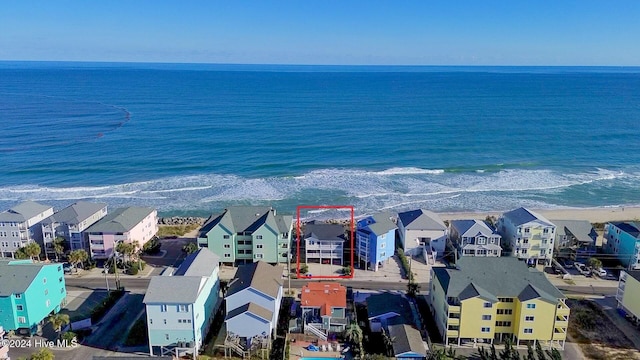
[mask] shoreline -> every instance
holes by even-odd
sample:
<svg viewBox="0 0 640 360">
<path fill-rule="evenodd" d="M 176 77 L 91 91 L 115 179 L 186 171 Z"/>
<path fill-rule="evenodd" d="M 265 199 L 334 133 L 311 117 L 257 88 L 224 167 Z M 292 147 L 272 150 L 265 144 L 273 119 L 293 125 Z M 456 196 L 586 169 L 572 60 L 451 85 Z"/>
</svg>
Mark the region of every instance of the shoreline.
<svg viewBox="0 0 640 360">
<path fill-rule="evenodd" d="M 622 206 L 600 207 L 580 208 L 530 209 L 551 220 L 586 220 L 592 223 L 604 223 L 612 221 L 640 221 L 640 206 Z M 488 216 L 493 216 L 497 218 L 506 211 L 462 211 L 458 212 L 435 212 L 444 221 L 467 219 L 474 219 L 483 220 Z M 185 215 L 183 216 L 169 216 L 165 217 L 159 216 L 159 224 L 168 226 L 175 225 L 183 225 L 198 221 L 203 222 L 208 218 L 194 215 Z M 348 218 L 333 217 L 325 219 L 319 218 L 316 220 L 339 222 L 348 221 Z M 314 219 L 310 218 L 301 220 L 307 222 Z M 357 220 L 367 215 L 356 216 Z M 191 220 L 184 222 L 180 219 L 186 219 Z M 160 219 L 165 219 L 161 223 Z"/>
</svg>

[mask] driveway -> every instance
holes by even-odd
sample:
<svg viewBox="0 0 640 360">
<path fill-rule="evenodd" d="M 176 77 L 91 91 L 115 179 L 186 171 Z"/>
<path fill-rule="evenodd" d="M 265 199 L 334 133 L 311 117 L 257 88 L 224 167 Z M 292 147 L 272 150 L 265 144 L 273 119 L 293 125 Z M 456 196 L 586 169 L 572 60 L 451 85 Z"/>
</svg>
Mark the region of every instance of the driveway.
<svg viewBox="0 0 640 360">
<path fill-rule="evenodd" d="M 126 293 L 102 319 L 99 323 L 95 325 L 95 328 L 91 335 L 86 338 L 84 343 L 89 346 L 97 348 L 112 350 L 117 350 L 125 340 L 126 332 L 144 309 L 143 300 L 145 294 L 130 293 Z"/>
<path fill-rule="evenodd" d="M 595 302 L 602 308 L 603 312 L 621 332 L 623 332 L 626 336 L 634 345 L 636 349 L 640 350 L 640 330 L 637 328 L 617 312 L 617 302 L 615 297 L 608 296 L 601 299 L 594 299 Z"/>
</svg>

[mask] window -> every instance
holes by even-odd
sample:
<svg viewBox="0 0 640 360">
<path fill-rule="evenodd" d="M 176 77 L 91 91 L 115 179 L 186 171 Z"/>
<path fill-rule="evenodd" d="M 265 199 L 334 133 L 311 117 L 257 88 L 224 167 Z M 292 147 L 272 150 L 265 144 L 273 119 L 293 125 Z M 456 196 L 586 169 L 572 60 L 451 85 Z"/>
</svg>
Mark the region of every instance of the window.
<svg viewBox="0 0 640 360">
<path fill-rule="evenodd" d="M 26 318 L 22 316 L 18 316 L 20 317 L 17 317 L 18 321 L 18 323 L 22 323 L 22 324 L 26 323 Z"/>
<path fill-rule="evenodd" d="M 498 299 L 500 302 L 509 303 L 513 303 L 513 298 L 498 298 Z"/>
<path fill-rule="evenodd" d="M 149 319 L 150 324 L 153 324 L 153 319 Z"/>
<path fill-rule="evenodd" d="M 231 256 L 231 254 L 227 253 L 225 253 L 224 256 L 224 258 L 230 258 Z"/>
<path fill-rule="evenodd" d="M 481 330 L 481 332 L 486 333 L 490 332 L 490 327 L 482 327 Z"/>
<path fill-rule="evenodd" d="M 164 324 L 167 324 L 167 320 L 165 319 L 163 319 Z"/>
<path fill-rule="evenodd" d="M 479 237 L 477 237 L 477 244 L 481 245 L 485 245 L 486 243 L 486 238 L 481 236 Z"/>
<path fill-rule="evenodd" d="M 257 253 L 256 255 L 255 253 L 255 258 L 257 259 L 261 259 L 263 258 L 263 254 L 261 253 Z"/>
<path fill-rule="evenodd" d="M 17 311 L 23 311 L 23 305 L 17 305 Z"/>
<path fill-rule="evenodd" d="M 500 315 L 512 315 L 513 311 L 512 309 L 497 309 L 497 314 Z"/>
<path fill-rule="evenodd" d="M 256 235 L 256 239 L 259 240 L 263 239 L 262 238 L 262 235 Z"/>
<path fill-rule="evenodd" d="M 534 309 L 536 308 L 536 304 L 527 304 L 526 308 L 529 309 Z"/>
<path fill-rule="evenodd" d="M 45 289 L 44 293 L 46 297 L 48 294 L 48 289 Z"/>
<path fill-rule="evenodd" d="M 262 249 L 263 248 L 263 244 L 257 244 L 256 247 L 258 249 Z"/>
<path fill-rule="evenodd" d="M 46 300 L 46 306 L 47 308 L 50 307 L 51 302 L 49 301 L 51 300 Z"/>
<path fill-rule="evenodd" d="M 496 326 L 499 327 L 511 327 L 511 322 L 509 321 L 496 321 Z"/>
<path fill-rule="evenodd" d="M 224 244 L 224 248 L 230 249 L 229 248 L 232 246 L 229 244 Z"/>
<path fill-rule="evenodd" d="M 22 294 L 15 294 L 15 298 L 17 299 L 21 299 L 22 298 Z"/>
<path fill-rule="evenodd" d="M 178 319 L 178 323 L 182 323 L 182 319 Z"/>
<path fill-rule="evenodd" d="M 230 235 L 223 235 L 223 239 L 229 239 L 230 237 Z"/>
<path fill-rule="evenodd" d="M 177 311 L 180 312 L 188 312 L 188 305 L 178 305 L 177 307 Z"/>
<path fill-rule="evenodd" d="M 46 284 L 47 280 L 46 278 L 43 278 L 43 284 Z"/>
<path fill-rule="evenodd" d="M 491 320 L 491 315 L 482 315 L 482 320 L 486 321 Z"/>
<path fill-rule="evenodd" d="M 525 228 L 524 231 L 524 233 L 529 233 L 530 232 L 530 228 Z"/>
<path fill-rule="evenodd" d="M 168 340 L 169 340 L 169 334 L 165 334 L 165 339 Z"/>
<path fill-rule="evenodd" d="M 531 334 L 533 333 L 533 329 L 531 328 L 525 328 L 524 331 L 525 334 Z"/>
<path fill-rule="evenodd" d="M 489 302 L 485 302 L 484 304 L 484 308 L 491 308 L 492 306 L 493 305 Z"/>
<path fill-rule="evenodd" d="M 187 319 L 186 321 L 187 323 L 191 323 L 191 319 Z"/>
<path fill-rule="evenodd" d="M 163 312 L 167 312 L 167 305 L 165 304 L 161 305 L 160 306 L 160 311 Z"/>
<path fill-rule="evenodd" d="M 525 321 L 529 321 L 528 322 L 534 321 L 534 316 L 525 316 Z"/>
</svg>

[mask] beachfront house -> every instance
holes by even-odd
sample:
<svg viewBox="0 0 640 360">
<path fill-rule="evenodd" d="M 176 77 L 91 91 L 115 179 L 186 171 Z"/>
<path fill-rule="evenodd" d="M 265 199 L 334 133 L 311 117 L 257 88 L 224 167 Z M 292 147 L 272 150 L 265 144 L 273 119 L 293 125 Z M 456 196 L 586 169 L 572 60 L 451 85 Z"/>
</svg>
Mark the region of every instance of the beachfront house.
<svg viewBox="0 0 640 360">
<path fill-rule="evenodd" d="M 169 268 L 160 275 L 152 277 L 143 301 L 146 311 L 150 355 L 165 355 L 171 353 L 178 356 L 184 352 L 195 353 L 201 348 L 206 337 L 215 314 L 221 303 L 219 273 L 219 257 L 204 248 L 189 255 L 177 269 Z"/>
<path fill-rule="evenodd" d="M 407 255 L 423 257 L 429 263 L 434 263 L 436 258 L 443 256 L 446 247 L 447 231 L 447 227 L 437 214 L 423 209 L 418 209 L 399 213 L 397 222 L 399 238 L 400 248 Z"/>
<path fill-rule="evenodd" d="M 394 255 L 396 240 L 395 234 L 397 229 L 396 225 L 392 220 L 391 214 L 386 213 L 379 213 L 363 218 L 357 222 L 356 237 L 356 249 L 359 263 L 363 264 L 366 269 L 378 271 L 379 267 L 384 265 Z"/>
<path fill-rule="evenodd" d="M 146 207 L 127 207 L 116 209 L 108 214 L 85 230 L 88 237 L 91 257 L 95 260 L 102 260 L 107 259 L 114 255 L 116 245 L 120 242 L 131 243 L 137 242 L 139 248 L 154 237 L 158 230 L 157 212 L 155 209 Z"/>
<path fill-rule="evenodd" d="M 590 222 L 586 220 L 550 220 L 556 226 L 555 249 L 556 257 L 563 257 L 575 260 L 584 261 L 596 254 L 597 250 L 596 245 L 596 239 L 598 235 Z"/>
<path fill-rule="evenodd" d="M 502 251 L 501 244 L 501 237 L 493 226 L 487 222 L 473 219 L 474 220 L 452 220 L 449 225 L 449 239 L 460 256 L 476 256 L 499 257 Z"/>
<path fill-rule="evenodd" d="M 626 269 L 631 270 L 640 270 L 640 223 L 632 222 L 610 222 L 605 225 L 604 234 L 606 242 L 603 248 L 606 253 L 614 254 Z"/>
<path fill-rule="evenodd" d="M 618 309 L 624 311 L 624 315 L 630 316 L 633 321 L 638 325 L 640 325 L 640 270 L 631 270 L 629 271 L 621 271 L 616 295 L 616 299 L 618 304 Z"/>
<path fill-rule="evenodd" d="M 306 263 L 317 263 L 324 264 L 343 265 L 344 243 L 346 240 L 345 230 L 343 226 L 338 224 L 316 223 L 307 223 L 304 228 L 305 254 Z"/>
<path fill-rule="evenodd" d="M 300 298 L 300 306 L 302 310 L 302 318 L 305 332 L 313 334 L 320 337 L 321 339 L 326 340 L 329 333 L 340 333 L 344 331 L 348 322 L 346 311 L 347 305 L 346 287 L 336 282 L 310 282 L 302 287 Z"/>
<path fill-rule="evenodd" d="M 220 214 L 211 216 L 199 230 L 197 242 L 199 247 L 205 247 L 220 257 L 223 263 L 233 265 L 262 261 L 273 264 L 282 263 L 288 263 L 290 258 L 291 238 L 293 223 L 293 218 L 289 215 L 279 215 L 272 207 L 256 206 L 234 206 L 226 209 Z"/>
<path fill-rule="evenodd" d="M 41 222 L 42 242 L 41 244 L 48 258 L 52 258 L 56 256 L 53 244 L 56 238 L 63 238 L 69 250 L 85 249 L 89 254 L 89 248 L 88 239 L 85 235 L 84 231 L 89 227 L 107 215 L 107 204 L 79 201 L 59 211 L 48 217 Z"/>
<path fill-rule="evenodd" d="M 526 261 L 531 266 L 539 265 L 550 266 L 553 255 L 556 226 L 550 221 L 543 216 L 533 211 L 523 207 L 506 212 L 498 219 L 497 224 L 498 231 L 502 235 L 503 243 L 511 255 Z"/>
<path fill-rule="evenodd" d="M 403 359 L 426 360 L 428 344 L 424 341 L 420 332 L 416 327 L 406 324 L 397 324 L 388 326 L 388 335 L 390 339 L 393 339 L 392 344 L 393 353 L 395 359 Z"/>
<path fill-rule="evenodd" d="M 453 345 L 477 346 L 483 344 L 501 343 L 508 338 L 512 339 L 517 347 L 529 345 L 535 347 L 535 342 L 541 342 L 544 347 L 553 346 L 563 348 L 566 340 L 570 310 L 565 302 L 566 298 L 547 278 L 544 273 L 528 266 L 517 258 L 511 257 L 488 258 L 484 257 L 463 257 L 458 260 L 455 267 L 433 267 L 431 271 L 431 285 L 429 291 L 429 300 L 430 310 L 446 346 Z"/>
<path fill-rule="evenodd" d="M 14 258 L 16 251 L 30 242 L 35 241 L 41 242 L 42 232 L 39 227 L 40 222 L 53 214 L 53 207 L 32 201 L 25 201 L 7 210 L 0 213 L 0 257 L 5 258 Z"/>
<path fill-rule="evenodd" d="M 225 341 L 225 346 L 239 355 L 244 356 L 246 352 L 253 348 L 268 348 L 277 327 L 280 307 L 283 293 L 283 267 L 279 265 L 271 265 L 262 261 L 239 266 L 234 277 L 229 283 L 227 292 L 225 297 L 226 307 L 225 321 L 227 333 Z"/>
<path fill-rule="evenodd" d="M 0 328 L 8 331 L 12 330 L 19 334 L 32 335 L 40 332 L 45 323 L 48 316 L 59 312 L 66 299 L 66 291 L 64 274 L 62 264 L 35 263 L 31 260 L 0 260 Z"/>
</svg>

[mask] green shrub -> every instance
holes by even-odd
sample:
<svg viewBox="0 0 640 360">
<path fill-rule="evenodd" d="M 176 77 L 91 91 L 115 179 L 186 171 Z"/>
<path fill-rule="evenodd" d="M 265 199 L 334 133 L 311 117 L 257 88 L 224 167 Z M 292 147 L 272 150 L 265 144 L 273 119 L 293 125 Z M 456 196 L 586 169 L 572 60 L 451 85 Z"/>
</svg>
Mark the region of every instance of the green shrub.
<svg viewBox="0 0 640 360">
<path fill-rule="evenodd" d="M 410 279 L 408 280 L 413 281 L 414 279 L 413 273 L 410 270 L 410 266 L 409 261 L 401 248 L 397 248 L 396 252 L 399 258 L 405 274 L 405 278 Z"/>
<path fill-rule="evenodd" d="M 159 240 L 157 238 L 153 238 L 144 244 L 142 249 L 143 253 L 151 255 L 154 255 L 159 253 L 161 248 L 161 244 Z"/>
<path fill-rule="evenodd" d="M 71 331 L 66 331 L 68 332 L 64 332 L 61 337 L 62 337 L 62 339 L 67 341 L 69 344 L 75 337 L 77 340 L 77 334 Z"/>
<path fill-rule="evenodd" d="M 307 264 L 304 264 L 300 265 L 300 273 L 303 274 L 307 274 L 309 270 L 309 269 Z"/>
<path fill-rule="evenodd" d="M 110 291 L 107 297 L 99 304 L 93 309 L 91 316 L 92 323 L 97 323 L 108 311 L 124 294 L 124 290 L 120 289 L 121 290 L 114 290 Z"/>
</svg>

